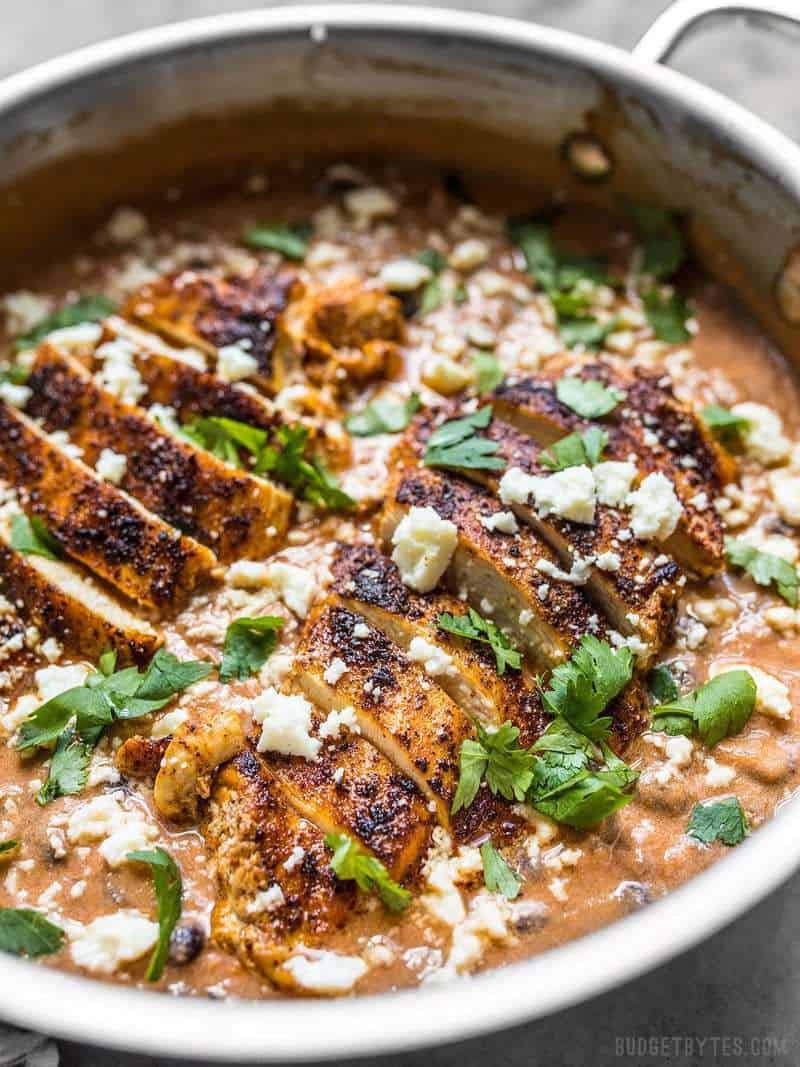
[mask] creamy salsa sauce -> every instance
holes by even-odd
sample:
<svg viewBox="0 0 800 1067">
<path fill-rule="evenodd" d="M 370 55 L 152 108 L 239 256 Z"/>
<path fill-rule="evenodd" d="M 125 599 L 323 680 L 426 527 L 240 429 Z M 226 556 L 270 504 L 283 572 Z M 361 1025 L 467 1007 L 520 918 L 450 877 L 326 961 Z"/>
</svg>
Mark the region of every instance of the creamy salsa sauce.
<svg viewBox="0 0 800 1067">
<path fill-rule="evenodd" d="M 356 992 L 379 991 L 445 979 L 512 962 L 582 935 L 658 898 L 726 855 L 724 843 L 703 844 L 685 831 L 697 801 L 736 795 L 754 832 L 797 790 L 800 731 L 793 708 L 800 691 L 800 613 L 738 571 L 684 587 L 672 640 L 659 659 L 670 666 L 682 692 L 695 688 L 719 667 L 756 667 L 757 709 L 741 732 L 708 750 L 698 741 L 645 731 L 624 756 L 640 775 L 632 801 L 593 830 L 577 833 L 529 809 L 529 827 L 503 853 L 524 883 L 513 903 L 486 891 L 477 847 L 454 849 L 439 831 L 414 891 L 414 903 L 400 918 L 375 905 L 330 939 L 329 948 L 366 961 Z M 275 255 L 248 250 L 238 239 L 245 228 L 264 220 L 311 220 L 314 234 L 299 269 L 303 277 L 327 283 L 350 275 L 412 291 L 385 270 L 386 263 L 415 260 L 423 247 L 440 252 L 445 266 L 438 279 L 446 295 L 458 288 L 462 298 L 411 318 L 395 378 L 351 390 L 346 405 L 358 411 L 375 392 L 403 399 L 415 391 L 430 405 L 474 384 L 473 350 L 492 353 L 506 377 L 535 373 L 563 353 L 551 304 L 531 283 L 521 258 L 505 238 L 505 214 L 525 204 L 525 191 L 497 191 L 453 182 L 417 167 L 340 167 L 248 176 L 204 200 L 191 199 L 181 188 L 167 190 L 162 203 L 122 208 L 69 259 L 20 280 L 4 300 L 6 338 L 26 332 L 51 309 L 82 293 L 103 293 L 119 303 L 156 275 L 176 269 L 215 267 L 246 274 Z M 180 935 L 158 987 L 180 995 L 262 997 L 278 995 L 269 983 L 214 946 L 209 933 L 216 881 L 199 830 L 166 824 L 153 806 L 151 784 L 119 776 L 114 753 L 130 730 L 115 728 L 99 743 L 85 792 L 41 806 L 34 799 L 47 773 L 41 758 L 16 753 L 20 701 L 33 692 L 35 705 L 65 683 L 54 669 L 74 661 L 42 634 L 19 628 L 6 604 L 8 636 L 1 649 L 0 839 L 18 839 L 21 849 L 0 861 L 0 906 L 37 908 L 66 931 L 64 949 L 43 959 L 48 965 L 142 987 L 152 937 L 134 959 L 114 959 L 114 946 L 74 952 L 83 932 L 96 917 L 124 910 L 155 918 L 151 872 L 122 858 L 129 847 L 163 846 L 181 866 L 184 890 Z M 800 421 L 797 384 L 787 365 L 726 290 L 698 273 L 682 272 L 679 285 L 690 304 L 690 341 L 675 345 L 656 340 L 642 309 L 630 263 L 635 239 L 625 222 L 570 208 L 556 224 L 560 238 L 605 255 L 627 272 L 624 288 L 593 287 L 590 304 L 598 319 L 619 318 L 603 347 L 606 356 L 669 374 L 677 395 L 691 405 L 755 403 L 768 409 L 748 409 L 751 428 L 737 457 L 737 478 L 715 502 L 729 531 L 795 564 L 800 507 Z M 226 626 L 239 615 L 279 614 L 287 620 L 278 647 L 258 676 L 222 687 L 212 677 L 186 691 L 151 721 L 153 736 L 166 736 L 185 717 L 222 703 L 247 713 L 249 702 L 269 684 L 281 684 L 303 621 L 272 588 L 254 588 L 231 576 L 199 596 L 167 626 L 167 648 L 180 657 L 219 661 Z M 333 541 L 370 541 L 392 435 L 345 440 L 341 414 L 328 420 L 328 433 L 342 440 L 346 461 L 337 475 L 359 505 L 357 513 L 320 518 L 304 506 L 278 556 L 309 575 L 308 600 L 324 596 Z M 87 803 L 100 796 L 112 796 L 136 832 L 81 823 Z M 293 416 L 300 400 L 289 392 L 277 400 Z"/>
</svg>

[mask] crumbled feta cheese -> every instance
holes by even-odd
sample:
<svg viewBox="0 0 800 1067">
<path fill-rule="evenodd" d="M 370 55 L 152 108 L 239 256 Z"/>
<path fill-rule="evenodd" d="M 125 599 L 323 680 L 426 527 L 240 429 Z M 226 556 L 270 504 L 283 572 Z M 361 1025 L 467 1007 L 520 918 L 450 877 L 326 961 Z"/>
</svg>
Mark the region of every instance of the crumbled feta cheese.
<svg viewBox="0 0 800 1067">
<path fill-rule="evenodd" d="M 112 834 L 127 825 L 132 818 L 142 821 L 141 815 L 127 812 L 113 794 L 103 794 L 80 804 L 70 815 L 67 827 L 67 836 L 70 843 L 82 844 L 99 840 Z"/>
<path fill-rule="evenodd" d="M 620 570 L 622 561 L 620 555 L 613 551 L 605 551 L 598 555 L 595 562 L 598 568 L 609 573 L 615 573 Z"/>
<path fill-rule="evenodd" d="M 218 358 L 216 368 L 217 374 L 228 382 L 236 382 L 247 378 L 257 373 L 258 369 L 258 360 L 240 344 L 232 344 L 221 347 L 218 351 Z"/>
<path fill-rule="evenodd" d="M 319 737 L 324 739 L 337 737 L 343 728 L 354 734 L 360 734 L 361 730 L 356 716 L 355 709 L 351 706 L 347 706 L 339 710 L 333 709 L 319 728 Z"/>
<path fill-rule="evenodd" d="M 287 755 L 296 755 L 315 761 L 321 747 L 321 742 L 310 734 L 313 707 L 304 697 L 297 695 L 285 695 L 270 687 L 252 702 L 252 715 L 255 722 L 262 724 L 262 731 L 257 746 L 259 752 L 272 751 Z"/>
<path fill-rule="evenodd" d="M 594 477 L 591 470 L 585 464 L 565 469 L 545 477 L 534 477 L 533 494 L 538 512 L 542 517 L 553 514 L 577 523 L 590 524 L 594 522 L 596 501 Z"/>
<path fill-rule="evenodd" d="M 735 770 L 731 767 L 719 763 L 712 757 L 708 756 L 704 760 L 706 771 L 704 782 L 711 788 L 715 789 L 728 787 L 736 776 Z"/>
<path fill-rule="evenodd" d="M 598 503 L 607 507 L 620 508 L 626 501 L 632 484 L 637 474 L 637 468 L 633 463 L 618 461 L 604 461 L 596 465 L 593 469 Z"/>
<path fill-rule="evenodd" d="M 689 766 L 692 761 L 694 750 L 694 745 L 691 739 L 682 735 L 670 736 L 665 743 L 664 747 L 667 758 L 672 765 L 677 768 L 684 768 Z"/>
<path fill-rule="evenodd" d="M 791 443 L 783 434 L 783 424 L 779 415 L 772 409 L 764 405 L 752 402 L 736 404 L 732 409 L 732 413 L 747 420 L 749 425 L 742 431 L 742 438 L 747 455 L 766 466 L 774 465 L 786 459 L 791 450 Z"/>
<path fill-rule="evenodd" d="M 383 265 L 380 272 L 380 280 L 387 289 L 402 292 L 414 291 L 433 278 L 432 271 L 426 265 L 416 260 L 405 258 L 390 261 Z"/>
<path fill-rule="evenodd" d="M 127 861 L 128 853 L 137 850 L 146 850 L 158 836 L 158 831 L 154 826 L 148 823 L 141 817 L 132 818 L 123 825 L 113 830 L 100 845 L 98 850 L 110 867 L 117 868 Z"/>
<path fill-rule="evenodd" d="M 480 522 L 485 528 L 491 532 L 498 531 L 508 534 L 516 534 L 520 528 L 512 511 L 502 511 L 485 516 L 481 516 Z"/>
<path fill-rule="evenodd" d="M 63 647 L 57 639 L 53 637 L 48 637 L 41 645 L 40 649 L 42 654 L 50 663 L 54 663 L 59 659 L 63 652 Z"/>
<path fill-rule="evenodd" d="M 343 200 L 346 210 L 362 225 L 369 225 L 372 221 L 393 216 L 397 213 L 398 205 L 394 197 L 384 189 L 372 186 L 350 190 L 344 195 Z"/>
<path fill-rule="evenodd" d="M 95 468 L 98 475 L 115 485 L 119 485 L 124 478 L 127 468 L 127 457 L 109 448 L 104 448 L 98 457 Z"/>
<path fill-rule="evenodd" d="M 300 846 L 294 846 L 289 856 L 283 863 L 283 869 L 288 873 L 296 869 L 302 862 L 305 857 L 306 853 L 304 848 Z"/>
<path fill-rule="evenodd" d="M 628 501 L 631 507 L 631 528 L 636 537 L 643 540 L 648 539 L 664 540 L 671 536 L 677 526 L 683 511 L 671 481 L 663 473 L 657 472 L 648 475 L 637 489 L 629 496 Z"/>
<path fill-rule="evenodd" d="M 413 506 L 395 529 L 392 539 L 393 547 L 392 560 L 397 566 L 404 584 L 422 593 L 431 591 L 439 581 L 450 563 L 457 544 L 458 532 L 456 525 L 450 521 L 442 519 L 433 508 Z"/>
<path fill-rule="evenodd" d="M 300 618 L 305 618 L 316 593 L 316 582 L 313 574 L 302 568 L 295 565 L 281 562 L 265 563 L 248 560 L 240 560 L 233 563 L 226 573 L 226 579 L 229 584 L 238 588 L 256 588 L 271 587 L 289 609 Z"/>
<path fill-rule="evenodd" d="M 77 966 L 96 973 L 112 974 L 123 964 L 138 959 L 150 950 L 156 942 L 159 930 L 157 923 L 151 921 L 136 910 L 129 909 L 98 917 L 79 930 L 71 937 L 70 952 L 73 961 Z"/>
<path fill-rule="evenodd" d="M 441 395 L 450 396 L 463 390 L 474 380 L 474 368 L 460 364 L 451 358 L 436 356 L 425 361 L 421 374 L 423 383 Z"/>
<path fill-rule="evenodd" d="M 6 316 L 6 325 L 9 333 L 13 335 L 28 333 L 42 321 L 49 313 L 52 307 L 52 302 L 49 297 L 42 296 L 27 290 L 20 290 L 6 295 L 2 300 L 2 308 Z"/>
<path fill-rule="evenodd" d="M 445 674 L 454 674 L 454 669 L 452 657 L 440 647 L 419 636 L 415 636 L 410 643 L 407 652 L 408 658 L 413 662 L 421 664 L 426 673 L 432 677 L 436 677 Z"/>
<path fill-rule="evenodd" d="M 756 687 L 756 710 L 771 718 L 785 721 L 790 719 L 792 707 L 787 686 L 776 677 L 750 664 L 726 664 L 714 664 L 709 672 L 710 677 L 714 677 L 724 672 L 736 670 L 744 670 L 750 674 Z"/>
<path fill-rule="evenodd" d="M 327 241 L 317 241 L 305 256 L 305 265 L 311 269 L 323 269 L 345 261 L 350 257 L 347 247 Z"/>
<path fill-rule="evenodd" d="M 462 241 L 450 252 L 449 261 L 450 266 L 459 271 L 470 271 L 483 264 L 489 258 L 490 249 L 486 241 L 479 238 L 473 238 Z"/>
<path fill-rule="evenodd" d="M 158 740 L 172 735 L 181 723 L 185 722 L 188 716 L 188 710 L 185 708 L 177 708 L 164 714 L 154 721 L 151 727 L 149 735 L 151 739 Z"/>
<path fill-rule="evenodd" d="M 18 408 L 24 408 L 33 393 L 30 388 L 21 384 L 15 384 L 11 382 L 0 382 L 0 399 L 11 406 Z"/>
<path fill-rule="evenodd" d="M 288 972 L 300 987 L 316 992 L 325 993 L 343 993 L 349 991 L 367 971 L 367 964 L 359 957 L 345 956 L 331 951 L 304 949 L 304 955 L 296 954 L 283 964 L 283 969 Z"/>
<path fill-rule="evenodd" d="M 41 703 L 46 702 L 70 689 L 82 686 L 89 672 L 87 667 L 81 664 L 72 664 L 61 666 L 49 666 L 37 670 L 33 676 Z"/>
<path fill-rule="evenodd" d="M 279 884 L 274 882 L 271 886 L 266 889 L 257 892 L 247 906 L 247 911 L 248 915 L 256 915 L 276 910 L 285 904 L 285 896 Z"/>
<path fill-rule="evenodd" d="M 96 375 L 99 384 L 123 402 L 133 405 L 148 391 L 133 361 L 136 350 L 132 343 L 123 339 L 104 342 L 96 351 L 95 357 L 103 363 Z"/>
<path fill-rule="evenodd" d="M 594 557 L 585 557 L 575 556 L 572 561 L 571 567 L 568 573 L 549 560 L 544 558 L 539 559 L 536 564 L 536 569 L 551 578 L 578 586 L 586 583 L 591 573 L 591 566 L 594 561 Z M 539 587 L 539 597 L 546 598 L 542 594 L 543 585 Z M 549 586 L 545 586 L 548 593 L 549 593 Z"/>
<path fill-rule="evenodd" d="M 181 427 L 177 417 L 177 411 L 171 406 L 158 403 L 153 403 L 147 410 L 149 417 L 159 424 L 162 428 L 177 435 L 181 435 Z"/>
<path fill-rule="evenodd" d="M 335 657 L 327 667 L 323 675 L 324 680 L 330 685 L 335 686 L 342 677 L 349 669 L 346 663 L 339 657 Z"/>
<path fill-rule="evenodd" d="M 369 636 L 369 628 L 367 624 L 363 622 L 358 622 L 353 626 L 352 637 L 358 640 L 363 639 Z"/>
<path fill-rule="evenodd" d="M 506 505 L 518 504 L 525 505 L 529 502 L 534 490 L 537 478 L 516 467 L 511 467 L 504 474 L 499 483 L 499 495 L 502 502 Z"/>
<path fill-rule="evenodd" d="M 779 514 L 783 520 L 793 526 L 800 526 L 800 473 L 795 469 L 780 469 L 770 473 L 768 479 L 769 488 Z"/>
</svg>

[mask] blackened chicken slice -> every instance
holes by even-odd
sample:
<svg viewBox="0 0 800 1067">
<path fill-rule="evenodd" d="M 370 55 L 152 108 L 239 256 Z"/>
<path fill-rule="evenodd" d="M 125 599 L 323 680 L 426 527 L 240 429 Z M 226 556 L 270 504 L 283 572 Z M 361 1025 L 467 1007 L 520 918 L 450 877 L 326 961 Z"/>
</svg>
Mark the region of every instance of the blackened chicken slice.
<svg viewBox="0 0 800 1067">
<path fill-rule="evenodd" d="M 82 461 L 93 468 L 106 448 L 125 456 L 124 468 L 115 484 L 184 533 L 211 548 L 223 563 L 244 557 L 261 558 L 277 549 L 288 528 L 292 504 L 292 495 L 268 481 L 233 468 L 199 447 L 168 432 L 139 408 L 126 404 L 96 384 L 91 374 L 72 358 L 45 343 L 39 350 L 27 381 L 31 394 L 25 409 L 48 433 L 66 432 L 72 444 L 82 449 Z"/>
<path fill-rule="evenodd" d="M 496 415 L 545 448 L 568 434 L 587 430 L 590 425 L 600 425 L 610 434 L 604 458 L 635 462 L 642 476 L 660 471 L 672 482 L 683 509 L 678 526 L 663 546 L 688 572 L 707 577 L 723 567 L 724 539 L 721 521 L 712 503 L 733 475 L 732 462 L 692 410 L 676 398 L 667 380 L 641 369 L 623 370 L 599 362 L 582 367 L 576 374 L 585 380 L 595 380 L 624 394 L 624 399 L 604 419 L 592 421 L 582 418 L 559 400 L 556 394 L 557 375 L 545 375 L 502 383 L 488 398 Z"/>
<path fill-rule="evenodd" d="M 218 561 L 208 548 L 180 533 L 122 491 L 100 478 L 95 472 L 57 447 L 29 417 L 0 401 L 0 476 L 19 491 L 24 509 L 38 516 L 67 553 L 140 605 L 160 611 L 171 610 L 185 600 L 197 586 L 210 577 Z"/>
<path fill-rule="evenodd" d="M 450 809 L 458 781 L 458 766 L 461 743 L 475 732 L 468 716 L 382 633 L 369 624 L 362 615 L 347 610 L 329 599 L 318 605 L 306 625 L 296 657 L 292 681 L 316 705 L 327 712 L 352 708 L 363 736 L 411 779 L 434 808 L 442 825 L 450 826 Z M 335 684 L 329 669 L 337 659 L 341 664 Z"/>
</svg>

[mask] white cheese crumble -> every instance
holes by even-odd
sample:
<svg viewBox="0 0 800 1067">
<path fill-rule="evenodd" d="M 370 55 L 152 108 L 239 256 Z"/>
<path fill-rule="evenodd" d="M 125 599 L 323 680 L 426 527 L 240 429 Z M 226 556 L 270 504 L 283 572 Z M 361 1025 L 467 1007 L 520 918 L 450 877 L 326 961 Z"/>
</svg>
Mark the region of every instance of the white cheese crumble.
<svg viewBox="0 0 800 1067">
<path fill-rule="evenodd" d="M 731 410 L 733 414 L 746 419 L 749 425 L 742 432 L 742 438 L 747 455 L 765 466 L 774 465 L 786 459 L 791 451 L 791 443 L 783 434 L 783 424 L 779 415 L 769 407 L 753 402 L 746 402 L 735 405 Z"/>
<path fill-rule="evenodd" d="M 98 383 L 104 388 L 125 403 L 136 405 L 147 389 L 133 361 L 136 350 L 135 346 L 122 338 L 106 342 L 98 347 L 94 356 L 102 362 L 102 366 L 96 375 Z"/>
<path fill-rule="evenodd" d="M 20 290 L 6 295 L 2 300 L 2 308 L 5 313 L 7 328 L 10 334 L 27 334 L 43 320 L 49 313 L 52 307 L 52 301 L 47 297 L 25 290 Z"/>
<path fill-rule="evenodd" d="M 114 485 L 119 485 L 124 478 L 127 468 L 127 458 L 124 454 L 118 453 L 109 448 L 104 448 L 98 458 L 95 467 L 97 474 Z"/>
<path fill-rule="evenodd" d="M 413 662 L 420 664 L 429 676 L 436 677 L 446 674 L 453 674 L 455 670 L 452 657 L 440 647 L 420 636 L 415 636 L 410 643 L 407 652 L 408 658 Z"/>
<path fill-rule="evenodd" d="M 373 220 L 391 217 L 397 213 L 398 205 L 394 197 L 387 191 L 379 187 L 371 186 L 348 191 L 343 198 L 343 202 L 346 209 L 355 219 L 357 224 L 364 227 L 369 225 Z"/>
<path fill-rule="evenodd" d="M 486 262 L 490 254 L 490 248 L 486 241 L 479 238 L 469 238 L 457 244 L 450 254 L 449 259 L 450 266 L 459 271 L 471 271 Z"/>
<path fill-rule="evenodd" d="M 296 954 L 284 963 L 283 969 L 289 973 L 300 987 L 316 992 L 325 993 L 343 993 L 349 991 L 368 970 L 367 965 L 360 957 L 345 956 L 331 951 L 304 949 L 304 955 Z"/>
<path fill-rule="evenodd" d="M 620 570 L 622 561 L 620 555 L 613 551 L 606 551 L 599 554 L 596 559 L 596 564 L 599 569 L 609 573 L 615 573 Z"/>
<path fill-rule="evenodd" d="M 255 357 L 248 352 L 241 344 L 232 344 L 221 347 L 218 351 L 216 370 L 217 374 L 228 382 L 236 382 L 247 378 L 255 374 L 258 370 L 258 363 Z"/>
<path fill-rule="evenodd" d="M 502 511 L 486 516 L 481 516 L 480 521 L 482 526 L 491 532 L 498 531 L 508 534 L 516 534 L 520 528 L 512 511 Z"/>
<path fill-rule="evenodd" d="M 71 936 L 70 953 L 73 961 L 77 966 L 96 973 L 112 974 L 123 964 L 139 959 L 153 947 L 158 937 L 158 926 L 136 910 L 129 909 L 98 917 Z"/>
<path fill-rule="evenodd" d="M 525 504 L 529 497 L 533 496 L 539 514 L 543 517 L 552 514 L 580 523 L 589 524 L 594 521 L 596 500 L 594 477 L 591 470 L 584 465 L 564 469 L 546 477 L 528 475 L 518 468 L 512 468 L 504 474 L 499 487 L 500 499 L 506 504 Z"/>
<path fill-rule="evenodd" d="M 283 869 L 288 873 L 296 869 L 302 862 L 305 857 L 306 853 L 304 848 L 300 846 L 294 846 L 288 858 L 283 863 Z"/>
<path fill-rule="evenodd" d="M 0 382 L 0 399 L 11 406 L 18 408 L 24 408 L 33 393 L 30 388 L 21 384 L 15 384 L 11 382 Z"/>
<path fill-rule="evenodd" d="M 232 564 L 226 574 L 226 581 L 231 585 L 238 588 L 256 588 L 271 587 L 293 614 L 305 619 L 316 592 L 316 583 L 313 573 L 295 565 L 282 562 L 265 563 L 248 560 L 239 560 Z"/>
<path fill-rule="evenodd" d="M 395 530 L 392 539 L 393 547 L 392 560 L 397 566 L 403 583 L 421 593 L 430 592 L 437 584 L 450 563 L 457 544 L 458 532 L 455 524 L 440 517 L 432 507 L 414 507 L 410 509 Z"/>
<path fill-rule="evenodd" d="M 339 657 L 335 657 L 328 666 L 322 675 L 324 679 L 330 686 L 335 686 L 338 682 L 349 669 L 346 663 Z"/>
<path fill-rule="evenodd" d="M 321 725 L 318 732 L 320 738 L 336 738 L 343 728 L 355 734 L 360 734 L 361 730 L 356 716 L 355 709 L 351 706 L 347 706 L 339 710 L 333 709 Z"/>
<path fill-rule="evenodd" d="M 712 789 L 725 788 L 730 785 L 736 776 L 735 770 L 731 767 L 719 763 L 712 757 L 709 756 L 704 759 L 704 763 L 706 770 L 704 781 Z"/>
<path fill-rule="evenodd" d="M 635 536 L 642 540 L 653 539 L 663 541 L 670 537 L 676 528 L 682 514 L 683 510 L 672 483 L 663 473 L 655 472 L 645 478 L 637 490 L 630 494 L 628 501 L 631 507 L 631 528 Z"/>
<path fill-rule="evenodd" d="M 390 261 L 384 264 L 380 272 L 380 280 L 387 289 L 402 292 L 413 291 L 432 279 L 432 272 L 429 267 L 418 261 L 407 258 Z"/>
<path fill-rule="evenodd" d="M 783 520 L 793 526 L 800 526 L 800 473 L 795 468 L 777 470 L 770 473 L 768 478 L 769 488 L 779 514 Z"/>
<path fill-rule="evenodd" d="M 270 687 L 252 702 L 252 716 L 255 722 L 262 725 L 262 730 L 257 746 L 259 752 L 272 751 L 287 755 L 296 755 L 315 761 L 321 747 L 321 742 L 310 734 L 313 707 L 304 697 L 297 695 L 285 695 Z"/>
<path fill-rule="evenodd" d="M 606 461 L 597 464 L 593 469 L 598 502 L 602 505 L 614 508 L 622 507 L 626 501 L 633 482 L 637 474 L 637 468 L 633 463 L 618 461 Z"/>
<path fill-rule="evenodd" d="M 749 673 L 756 687 L 756 710 L 771 718 L 786 721 L 790 719 L 792 707 L 787 686 L 777 678 L 757 667 L 747 664 L 726 664 L 713 664 L 709 672 L 711 678 L 725 672 L 737 670 L 743 670 Z"/>
<path fill-rule="evenodd" d="M 248 904 L 246 910 L 249 915 L 256 915 L 276 910 L 282 906 L 285 902 L 285 896 L 279 884 L 274 882 L 271 886 L 264 890 L 259 890 Z"/>
</svg>

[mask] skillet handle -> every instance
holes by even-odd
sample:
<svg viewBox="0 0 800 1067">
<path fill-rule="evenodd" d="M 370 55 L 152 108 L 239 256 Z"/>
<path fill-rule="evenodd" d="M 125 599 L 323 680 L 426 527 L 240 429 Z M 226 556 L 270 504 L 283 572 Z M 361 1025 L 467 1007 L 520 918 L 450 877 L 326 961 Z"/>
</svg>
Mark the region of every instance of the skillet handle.
<svg viewBox="0 0 800 1067">
<path fill-rule="evenodd" d="M 677 0 L 659 16 L 633 49 L 633 56 L 652 62 L 667 62 L 677 46 L 702 21 L 727 16 L 742 16 L 747 20 L 768 21 L 777 20 L 791 23 L 800 28 L 800 6 L 796 0 Z"/>
</svg>

